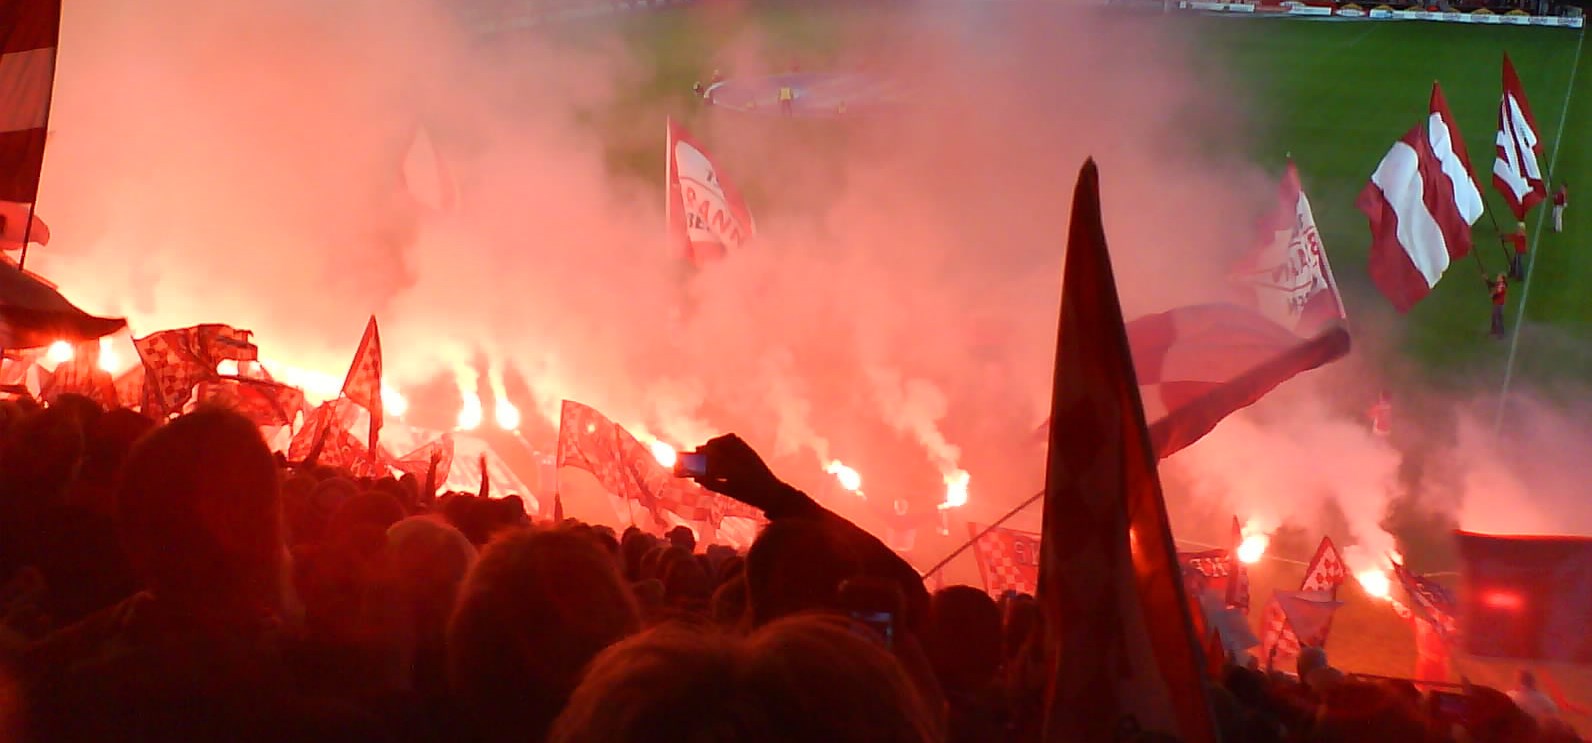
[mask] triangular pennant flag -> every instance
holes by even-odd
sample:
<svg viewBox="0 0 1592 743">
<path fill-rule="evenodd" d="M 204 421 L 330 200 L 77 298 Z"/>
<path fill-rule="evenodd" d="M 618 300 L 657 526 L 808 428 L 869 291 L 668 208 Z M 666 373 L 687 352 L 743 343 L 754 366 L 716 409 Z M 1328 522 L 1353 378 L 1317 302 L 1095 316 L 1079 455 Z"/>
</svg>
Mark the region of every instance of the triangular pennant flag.
<svg viewBox="0 0 1592 743">
<path fill-rule="evenodd" d="M 378 328 L 376 318 L 371 316 L 342 388 L 342 393 L 350 400 L 368 411 L 370 417 L 368 447 L 371 452 L 377 451 L 379 432 L 383 422 L 383 406 L 381 392 L 383 364 Z"/>
</svg>

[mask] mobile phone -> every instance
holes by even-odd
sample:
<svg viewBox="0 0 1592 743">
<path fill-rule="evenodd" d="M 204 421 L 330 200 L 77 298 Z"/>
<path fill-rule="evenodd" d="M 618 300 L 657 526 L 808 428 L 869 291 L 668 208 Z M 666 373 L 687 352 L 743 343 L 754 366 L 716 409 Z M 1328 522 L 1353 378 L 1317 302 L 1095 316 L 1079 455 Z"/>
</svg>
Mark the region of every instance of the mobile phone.
<svg viewBox="0 0 1592 743">
<path fill-rule="evenodd" d="M 893 612 L 877 611 L 851 611 L 850 616 L 856 621 L 870 628 L 883 638 L 885 648 L 893 648 L 895 618 Z"/>
<path fill-rule="evenodd" d="M 896 618 L 901 612 L 905 602 L 899 587 L 890 581 L 869 577 L 857 577 L 845 581 L 839 586 L 838 597 L 842 610 L 855 621 L 870 629 L 861 631 L 874 633 L 876 640 L 882 640 L 886 648 L 893 648 Z"/>
<path fill-rule="evenodd" d="M 678 477 L 706 477 L 708 471 L 707 454 L 698 452 L 683 452 L 677 455 L 674 475 Z"/>
</svg>

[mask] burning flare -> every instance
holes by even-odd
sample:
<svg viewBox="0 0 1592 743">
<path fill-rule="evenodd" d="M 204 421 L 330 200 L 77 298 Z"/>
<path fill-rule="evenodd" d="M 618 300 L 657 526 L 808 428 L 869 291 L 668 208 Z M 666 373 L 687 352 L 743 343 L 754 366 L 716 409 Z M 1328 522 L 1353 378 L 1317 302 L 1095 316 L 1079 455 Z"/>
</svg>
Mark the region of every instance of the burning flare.
<svg viewBox="0 0 1592 743">
<path fill-rule="evenodd" d="M 970 480 L 970 475 L 966 471 L 957 470 L 944 477 L 946 488 L 945 501 L 938 507 L 943 510 L 964 506 L 968 501 L 968 487 Z"/>
<path fill-rule="evenodd" d="M 1356 578 L 1365 592 L 1371 597 L 1385 600 L 1391 597 L 1391 581 L 1384 571 L 1377 569 L 1362 570 L 1356 574 Z"/>
<path fill-rule="evenodd" d="M 1269 537 L 1261 532 L 1244 537 L 1237 551 L 1239 561 L 1245 564 L 1255 564 L 1262 559 L 1269 545 Z"/>
<path fill-rule="evenodd" d="M 71 361 L 74 357 L 75 353 L 73 345 L 66 341 L 62 340 L 58 340 L 50 345 L 46 354 L 46 359 L 57 366 Z"/>
<path fill-rule="evenodd" d="M 484 413 L 480 396 L 473 390 L 460 390 L 463 394 L 463 404 L 457 418 L 456 425 L 459 430 L 470 431 L 478 429 L 483 423 Z"/>
<path fill-rule="evenodd" d="M 395 389 L 383 385 L 381 391 L 382 404 L 385 415 L 401 417 L 406 413 L 408 406 L 407 399 Z"/>
<path fill-rule="evenodd" d="M 516 430 L 521 424 L 521 415 L 518 409 L 508 400 L 504 397 L 498 397 L 495 402 L 494 419 L 498 427 L 506 431 Z"/>
<path fill-rule="evenodd" d="M 859 473 L 854 469 L 837 460 L 832 460 L 825 468 L 826 473 L 833 474 L 841 487 L 850 492 L 859 493 L 862 485 L 862 479 Z"/>
<path fill-rule="evenodd" d="M 657 439 L 652 439 L 648 442 L 648 446 L 652 455 L 659 464 L 666 468 L 673 468 L 676 463 L 678 455 L 677 451 L 669 445 Z"/>
<path fill-rule="evenodd" d="M 120 372 L 120 360 L 115 351 L 110 337 L 106 336 L 99 339 L 99 369 L 114 376 Z"/>
</svg>

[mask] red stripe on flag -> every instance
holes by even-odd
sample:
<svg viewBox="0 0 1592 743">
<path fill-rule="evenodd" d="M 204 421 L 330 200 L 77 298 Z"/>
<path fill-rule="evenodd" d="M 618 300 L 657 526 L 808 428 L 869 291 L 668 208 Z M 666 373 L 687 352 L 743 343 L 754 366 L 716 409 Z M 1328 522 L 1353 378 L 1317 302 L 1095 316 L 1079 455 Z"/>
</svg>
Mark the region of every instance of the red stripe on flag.
<svg viewBox="0 0 1592 743">
<path fill-rule="evenodd" d="M 61 8 L 60 0 L 0 0 L 0 54 L 55 47 L 57 43 Z"/>
<path fill-rule="evenodd" d="M 1172 312 L 1164 312 L 1139 318 L 1128 324 L 1127 329 L 1133 364 L 1140 385 L 1147 386 L 1163 382 L 1163 371 L 1166 357 L 1179 338 L 1179 329 Z"/>
<path fill-rule="evenodd" d="M 36 200 L 46 135 L 43 127 L 24 131 L 0 132 L 0 201 L 31 203 Z"/>
<path fill-rule="evenodd" d="M 1075 193 L 1066 256 L 1055 372 L 1044 506 L 1040 594 L 1055 655 L 1046 702 L 1045 736 L 1049 740 L 1113 740 L 1125 723 L 1194 743 L 1216 740 L 1204 687 L 1200 638 L 1195 637 L 1151 447 L 1101 220 L 1097 171 L 1092 161 L 1083 166 Z"/>
<path fill-rule="evenodd" d="M 1469 224 L 1461 214 L 1457 204 L 1452 182 L 1446 174 L 1427 134 L 1429 122 L 1422 125 L 1418 136 L 1414 129 L 1402 140 L 1416 150 L 1420 176 L 1425 187 L 1423 198 L 1426 208 L 1441 229 L 1446 247 L 1451 260 L 1462 258 L 1469 254 L 1472 247 L 1472 239 Z"/>
</svg>

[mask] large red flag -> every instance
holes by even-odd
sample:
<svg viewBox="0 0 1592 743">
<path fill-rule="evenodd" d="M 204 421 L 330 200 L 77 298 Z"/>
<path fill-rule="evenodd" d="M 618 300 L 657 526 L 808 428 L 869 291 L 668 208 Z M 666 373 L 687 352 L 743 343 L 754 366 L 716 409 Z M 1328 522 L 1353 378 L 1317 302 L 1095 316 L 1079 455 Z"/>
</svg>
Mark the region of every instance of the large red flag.
<svg viewBox="0 0 1592 743">
<path fill-rule="evenodd" d="M 1499 128 L 1495 140 L 1496 149 L 1492 182 L 1518 220 L 1524 220 L 1529 209 L 1547 197 L 1547 186 L 1540 164 L 1542 149 L 1536 123 L 1524 90 L 1509 56 L 1505 53 L 1503 61 L 1502 93 L 1499 116 Z"/>
<path fill-rule="evenodd" d="M 59 0 L 0 0 L 0 201 L 31 205 L 36 201 L 46 137 L 61 13 Z"/>
<path fill-rule="evenodd" d="M 370 420 L 369 425 L 368 447 L 371 452 L 378 451 L 379 432 L 383 422 L 383 406 L 381 392 L 381 383 L 383 371 L 382 355 L 376 318 L 371 316 L 342 388 L 342 392 L 347 398 L 368 411 Z"/>
<path fill-rule="evenodd" d="M 667 121 L 666 181 L 668 186 L 667 205 L 667 226 L 672 246 L 678 256 L 699 264 L 721 258 L 756 235 L 756 227 L 752 214 L 735 186 L 682 126 L 672 120 Z"/>
<path fill-rule="evenodd" d="M 1475 656 L 1592 664 L 1592 555 L 1592 538 L 1555 536 L 1499 536 L 1460 532 L 1457 536 L 1463 565 L 1463 594 L 1464 642 L 1468 651 Z"/>
<path fill-rule="evenodd" d="M 1439 86 L 1434 83 L 1427 119 L 1406 133 L 1383 158 L 1355 203 L 1370 221 L 1372 240 L 1369 265 L 1372 280 L 1400 312 L 1406 312 L 1430 292 L 1452 261 L 1469 254 L 1472 244 L 1470 228 L 1483 213 L 1484 203 L 1471 169 L 1464 142 Z"/>
<path fill-rule="evenodd" d="M 1083 166 L 1074 196 L 1064 275 L 1045 489 L 1040 589 L 1054 661 L 1046 702 L 1045 739 L 1056 741 L 1114 741 L 1125 726 L 1167 734 L 1189 743 L 1217 740 L 1203 683 L 1201 639 L 1195 636 L 1157 473 L 1157 458 L 1148 433 L 1100 216 L 1098 173 L 1092 160 Z"/>
</svg>

